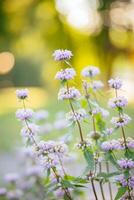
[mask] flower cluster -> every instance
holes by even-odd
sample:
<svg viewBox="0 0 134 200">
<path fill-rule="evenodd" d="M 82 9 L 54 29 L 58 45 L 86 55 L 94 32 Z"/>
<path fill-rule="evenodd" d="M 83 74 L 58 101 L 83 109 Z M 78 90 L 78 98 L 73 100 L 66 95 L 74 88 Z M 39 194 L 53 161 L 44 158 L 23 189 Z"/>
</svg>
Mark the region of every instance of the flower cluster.
<svg viewBox="0 0 134 200">
<path fill-rule="evenodd" d="M 125 107 L 128 103 L 127 99 L 123 97 L 116 97 L 111 99 L 110 99 L 108 103 L 111 108 L 120 108 Z"/>
<path fill-rule="evenodd" d="M 128 199 L 133 200 L 134 178 L 133 174 L 134 166 L 134 160 L 133 156 L 134 146 L 134 138 L 126 137 L 127 125 L 131 120 L 129 116 L 123 112 L 128 103 L 127 99 L 119 94 L 122 87 L 122 81 L 118 78 L 108 80 L 109 87 L 114 90 L 115 96 L 108 101 L 109 107 L 113 109 L 113 113 L 117 113 L 111 120 L 111 127 L 109 128 L 109 118 L 110 112 L 101 106 L 100 91 L 104 85 L 96 76 L 100 74 L 100 69 L 95 66 L 87 66 L 81 71 L 82 79 L 82 88 L 75 88 L 73 85 L 74 81 L 76 74 L 75 70 L 70 62 L 73 55 L 71 51 L 58 49 L 53 54 L 54 60 L 61 62 L 63 69 L 59 69 L 54 78 L 58 80 L 62 83 L 58 95 L 58 100 L 67 100 L 70 112 L 60 112 L 50 119 L 48 111 L 44 110 L 34 111 L 26 107 L 27 99 L 29 96 L 29 91 L 26 89 L 16 90 L 16 96 L 21 102 L 22 108 L 18 109 L 16 113 L 16 118 L 20 121 L 22 126 L 21 130 L 21 134 L 24 140 L 23 142 L 27 147 L 20 150 L 21 155 L 24 160 L 22 172 L 18 175 L 17 173 L 10 173 L 5 176 L 5 187 L 0 187 L 0 198 L 17 200 L 26 199 L 45 199 L 66 199 L 70 200 L 84 198 L 80 194 L 85 192 L 81 188 L 86 188 L 90 182 L 94 194 L 94 198 L 90 197 L 92 199 L 119 199 L 123 200 Z M 112 189 L 111 180 L 115 180 L 116 185 L 119 189 L 116 195 L 112 193 Z M 117 129 L 122 133 L 122 138 L 110 139 L 112 134 L 116 134 Z M 73 148 L 71 156 L 69 151 L 77 140 L 77 135 L 74 131 L 78 132 L 79 139 L 76 145 L 75 154 Z M 108 184 L 110 198 L 105 194 L 104 185 Z M 81 152 L 81 158 L 80 156 L 81 165 L 78 164 L 79 158 L 77 152 L 79 148 Z M 96 182 L 101 193 L 102 197 L 100 197 L 96 187 Z M 69 174 L 74 168 L 76 173 Z M 53 134 L 53 140 L 51 140 L 51 131 Z M 85 164 L 85 168 L 83 172 L 81 171 Z M 110 170 L 115 168 L 115 172 Z M 106 105 L 104 100 L 103 105 Z M 75 130 L 74 125 L 77 126 Z M 122 156 L 120 160 L 120 153 Z"/>
<path fill-rule="evenodd" d="M 95 80 L 97 81 L 93 81 L 90 85 L 91 88 L 95 91 L 102 89 L 104 87 L 104 83 L 103 85 L 102 81 L 98 80 L 99 81 Z"/>
<path fill-rule="evenodd" d="M 124 175 L 120 175 L 119 177 L 116 177 L 116 182 L 120 184 L 121 186 L 125 187 L 129 186 L 130 188 L 134 188 L 134 176 L 132 176 L 127 179 L 126 179 Z"/>
<path fill-rule="evenodd" d="M 34 113 L 32 110 L 33 109 L 26 109 L 22 108 L 24 109 L 18 109 L 16 113 L 16 118 L 22 121 L 27 120 L 29 120 L 33 117 Z"/>
<path fill-rule="evenodd" d="M 72 68 L 67 68 L 63 70 L 62 68 L 61 71 L 57 72 L 56 76 L 55 74 L 55 79 L 62 81 L 70 80 L 74 78 L 75 75 L 76 77 L 76 73 L 74 69 Z"/>
<path fill-rule="evenodd" d="M 27 98 L 29 94 L 29 93 L 28 89 L 23 89 L 19 90 L 16 90 L 16 94 L 18 98 L 19 99 L 23 100 Z"/>
<path fill-rule="evenodd" d="M 118 78 L 114 78 L 116 79 L 110 79 L 108 82 L 109 86 L 112 88 L 116 89 L 117 90 L 121 88 L 122 86 L 122 80 Z"/>
<path fill-rule="evenodd" d="M 69 87 L 71 88 L 61 88 L 58 94 L 58 100 L 74 99 L 77 99 L 81 97 L 81 95 L 79 91 L 79 90 L 74 87 Z"/>
<path fill-rule="evenodd" d="M 100 72 L 99 68 L 94 66 L 88 66 L 84 68 L 81 73 L 82 75 L 82 76 L 91 78 L 99 74 Z"/>
<path fill-rule="evenodd" d="M 124 114 L 122 115 L 121 115 L 118 117 L 114 117 L 111 119 L 111 123 L 117 127 L 122 127 L 126 125 L 131 121 L 131 117 L 127 116 L 129 115 Z"/>
<path fill-rule="evenodd" d="M 101 148 L 105 151 L 119 150 L 121 147 L 120 142 L 117 140 L 112 140 L 110 141 L 106 141 L 101 144 Z"/>
<path fill-rule="evenodd" d="M 117 162 L 120 167 L 120 168 L 125 169 L 129 169 L 134 168 L 134 161 L 131 159 L 126 159 L 122 158 L 122 159 L 117 161 Z"/>
<path fill-rule="evenodd" d="M 67 50 L 63 50 L 57 49 L 59 50 L 55 50 L 53 54 L 53 56 L 56 61 L 60 61 L 67 60 L 71 59 L 71 58 L 73 55 L 71 51 Z"/>
<path fill-rule="evenodd" d="M 71 111 L 68 113 L 66 115 L 67 120 L 76 122 L 77 121 L 81 121 L 86 118 L 87 115 L 85 110 L 83 109 L 78 109 L 80 110 Z"/>
</svg>

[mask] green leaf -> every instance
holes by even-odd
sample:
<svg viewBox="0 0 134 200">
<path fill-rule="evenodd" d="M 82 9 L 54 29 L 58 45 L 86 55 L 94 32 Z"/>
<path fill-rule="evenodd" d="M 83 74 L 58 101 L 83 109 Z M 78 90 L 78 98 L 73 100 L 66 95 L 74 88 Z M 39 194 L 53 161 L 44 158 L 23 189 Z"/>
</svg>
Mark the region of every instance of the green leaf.
<svg viewBox="0 0 134 200">
<path fill-rule="evenodd" d="M 87 162 L 89 170 L 93 171 L 94 169 L 94 158 L 93 153 L 88 149 L 86 149 L 83 151 L 84 155 L 84 156 Z"/>
<path fill-rule="evenodd" d="M 127 150 L 126 152 L 125 150 L 125 156 L 130 159 L 133 159 L 134 161 L 134 152 L 133 152 L 128 149 Z"/>
<path fill-rule="evenodd" d="M 110 161 L 118 170 L 119 168 L 119 167 L 116 160 L 113 156 L 111 152 L 107 152 L 106 155 L 106 160 Z"/>
<path fill-rule="evenodd" d="M 74 188 L 74 186 L 70 181 L 64 179 L 64 181 L 63 179 L 61 183 L 63 187 L 64 188 Z"/>
<path fill-rule="evenodd" d="M 118 200 L 119 199 L 124 195 L 127 190 L 127 188 L 125 187 L 120 187 L 118 190 L 118 191 L 114 200 Z"/>
<path fill-rule="evenodd" d="M 103 132 L 105 130 L 106 126 L 105 122 L 104 121 L 100 115 L 97 115 L 96 118 L 97 126 L 100 132 Z"/>
<path fill-rule="evenodd" d="M 103 172 L 98 174 L 97 176 L 100 177 L 102 177 L 106 179 L 114 176 L 120 175 L 122 172 L 116 171 L 117 172 L 107 173 Z"/>
</svg>

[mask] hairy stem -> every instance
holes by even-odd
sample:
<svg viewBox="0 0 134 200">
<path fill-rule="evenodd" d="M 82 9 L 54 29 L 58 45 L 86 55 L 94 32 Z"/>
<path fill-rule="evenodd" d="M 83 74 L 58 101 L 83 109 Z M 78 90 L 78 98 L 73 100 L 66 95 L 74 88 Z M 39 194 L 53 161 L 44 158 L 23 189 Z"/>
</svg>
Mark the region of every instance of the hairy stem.
<svg viewBox="0 0 134 200">
<path fill-rule="evenodd" d="M 110 200 L 113 200 L 112 191 L 111 183 L 109 181 L 108 183 L 109 192 L 110 196 Z M 110 171 L 109 167 L 109 163 L 107 161 L 106 164 L 106 170 L 108 174 Z"/>
<path fill-rule="evenodd" d="M 105 200 L 104 190 L 103 189 L 103 185 L 102 181 L 99 182 L 101 193 L 103 200 Z M 102 171 L 102 167 L 100 162 L 99 164 L 99 171 L 101 174 Z"/>
<path fill-rule="evenodd" d="M 77 123 L 80 135 L 81 141 L 82 143 L 84 141 L 83 136 L 83 135 L 80 123 L 77 119 L 76 122 Z M 73 106 L 73 105 L 70 99 L 69 98 L 69 103 L 72 111 L 75 117 L 75 112 Z M 67 81 L 67 85 L 66 83 L 68 92 L 69 94 L 69 86 Z"/>
<path fill-rule="evenodd" d="M 94 195 L 96 200 L 98 200 L 98 199 L 95 187 L 93 178 L 91 178 L 91 183 Z"/>
</svg>

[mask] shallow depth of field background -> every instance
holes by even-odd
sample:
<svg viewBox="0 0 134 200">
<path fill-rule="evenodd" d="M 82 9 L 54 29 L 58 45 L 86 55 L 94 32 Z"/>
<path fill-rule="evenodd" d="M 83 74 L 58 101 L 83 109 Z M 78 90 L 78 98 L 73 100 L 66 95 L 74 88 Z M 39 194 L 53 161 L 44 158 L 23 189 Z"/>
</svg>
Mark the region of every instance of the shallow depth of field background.
<svg viewBox="0 0 134 200">
<path fill-rule="evenodd" d="M 57 101 L 57 95 L 59 84 L 54 78 L 56 71 L 60 69 L 60 65 L 54 62 L 52 56 L 52 52 L 56 49 L 62 48 L 70 49 L 74 55 L 72 63 L 79 75 L 82 68 L 87 65 L 94 65 L 99 66 L 102 72 L 100 78 L 106 83 L 109 78 L 117 76 L 123 79 L 124 85 L 122 93 L 129 99 L 128 112 L 132 118 L 134 114 L 134 29 L 134 0 L 127 1 L 103 0 L 16 0 L 0 0 L 0 53 L 5 52 L 11 52 L 15 58 L 15 65 L 12 67 L 5 67 L 1 62 L 7 63 L 8 60 L 0 61 L 0 163 L 0 170 L 9 169 L 8 165 L 11 159 L 10 171 L 16 166 L 14 152 L 21 143 L 20 130 L 20 124 L 15 118 L 15 110 L 21 106 L 17 101 L 15 95 L 16 88 L 27 87 L 30 91 L 30 98 L 26 106 L 36 109 L 42 108 L 47 109 L 50 113 L 50 120 L 54 119 L 54 113 L 61 110 L 67 110 L 67 106 L 63 103 Z M 131 123 L 127 129 L 129 134 L 133 135 L 133 123 Z M 80 87 L 81 76 L 76 77 L 76 86 Z M 60 136 L 59 132 L 54 135 Z M 111 94 L 107 91 L 106 95 Z M 55 137 L 50 135 L 50 138 Z"/>
</svg>

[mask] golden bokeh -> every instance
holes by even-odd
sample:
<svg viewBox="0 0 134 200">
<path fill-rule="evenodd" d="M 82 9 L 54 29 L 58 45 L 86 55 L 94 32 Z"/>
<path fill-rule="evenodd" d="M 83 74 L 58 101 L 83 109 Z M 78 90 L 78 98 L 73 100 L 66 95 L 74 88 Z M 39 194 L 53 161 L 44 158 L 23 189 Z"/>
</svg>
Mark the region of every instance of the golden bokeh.
<svg viewBox="0 0 134 200">
<path fill-rule="evenodd" d="M 13 67 L 15 63 L 15 59 L 13 54 L 9 52 L 4 52 L 0 53 L 0 74 L 5 74 L 9 72 Z"/>
</svg>

